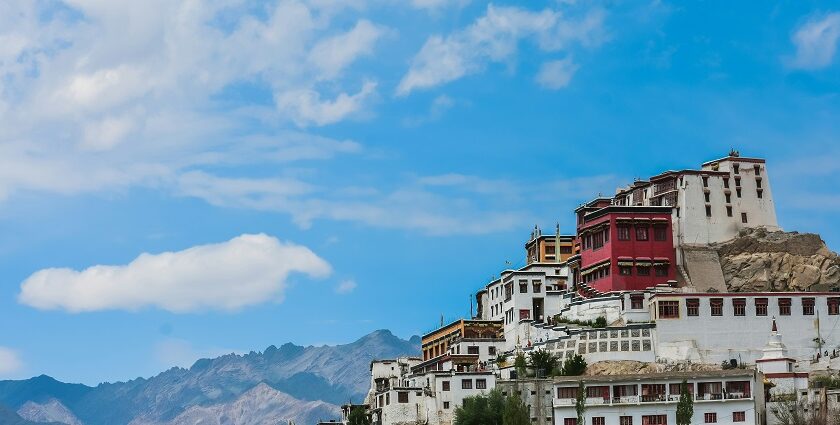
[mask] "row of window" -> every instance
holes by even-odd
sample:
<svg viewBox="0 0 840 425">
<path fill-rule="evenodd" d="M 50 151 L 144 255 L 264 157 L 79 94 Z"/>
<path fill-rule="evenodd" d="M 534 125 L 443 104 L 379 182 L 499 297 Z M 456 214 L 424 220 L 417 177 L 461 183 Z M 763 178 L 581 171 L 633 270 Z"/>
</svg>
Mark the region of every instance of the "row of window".
<svg viewBox="0 0 840 425">
<path fill-rule="evenodd" d="M 583 250 L 592 249 L 596 250 L 602 247 L 605 243 L 609 242 L 610 234 L 609 227 L 599 231 L 586 234 L 581 239 L 581 247 Z M 650 237 L 650 229 L 648 224 L 644 223 L 636 223 L 633 227 L 636 241 L 648 241 Z M 653 224 L 653 239 L 656 241 L 667 241 L 667 226 L 664 224 Z M 622 224 L 617 226 L 617 239 L 621 241 L 627 241 L 631 240 L 631 226 Z"/>
<path fill-rule="evenodd" d="M 641 425 L 667 425 L 667 415 L 641 415 Z M 742 411 L 738 411 L 732 413 L 732 422 L 746 422 L 746 412 Z M 704 413 L 704 423 L 718 423 L 718 418 L 717 413 Z M 634 418 L 631 416 L 620 416 L 618 425 L 633 425 Z M 605 417 L 591 417 L 591 425 L 606 425 L 606 421 Z M 564 418 L 563 425 L 577 425 L 577 418 Z"/>
<path fill-rule="evenodd" d="M 653 267 L 655 276 L 660 277 L 667 277 L 669 270 L 669 265 L 665 264 L 661 265 L 656 265 Z M 637 276 L 650 276 L 651 267 L 644 265 L 636 265 L 635 267 Z M 619 266 L 619 274 L 625 276 L 629 276 L 633 275 L 633 270 L 634 266 Z"/>
<path fill-rule="evenodd" d="M 461 389 L 473 389 L 473 382 L 475 389 L 487 389 L 487 384 L 486 379 L 475 379 L 474 381 L 471 379 L 461 379 Z M 444 380 L 441 384 L 441 389 L 446 392 L 450 391 L 451 387 L 450 381 Z"/>
<path fill-rule="evenodd" d="M 680 318 L 680 301 L 667 301 L 663 300 L 658 302 L 658 318 Z M 710 316 L 723 316 L 724 298 L 710 298 L 709 302 Z M 816 303 L 815 297 L 804 297 L 801 302 L 802 314 L 807 316 L 815 315 Z M 687 298 L 686 303 L 686 316 L 699 316 L 700 310 L 700 298 Z M 746 316 L 746 298 L 734 298 L 731 299 L 734 316 Z M 768 316 L 768 298 L 755 298 L 754 302 L 755 316 Z M 792 298 L 777 298 L 779 316 L 787 316 L 791 315 Z M 840 315 L 840 297 L 831 297 L 826 300 L 828 315 Z"/>
<path fill-rule="evenodd" d="M 746 212 L 741 212 L 741 222 L 745 224 L 748 223 L 748 216 Z M 712 217 L 712 209 L 711 205 L 706 205 L 705 208 L 706 213 L 706 217 Z M 733 207 L 728 205 L 727 204 L 726 209 L 727 217 L 733 217 Z"/>
</svg>

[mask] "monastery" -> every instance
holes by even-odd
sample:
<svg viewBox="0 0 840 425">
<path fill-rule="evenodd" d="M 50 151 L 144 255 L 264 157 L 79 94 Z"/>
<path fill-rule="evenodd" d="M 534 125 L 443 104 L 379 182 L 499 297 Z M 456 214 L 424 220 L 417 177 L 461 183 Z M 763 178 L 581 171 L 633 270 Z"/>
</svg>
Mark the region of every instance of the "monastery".
<svg viewBox="0 0 840 425">
<path fill-rule="evenodd" d="M 533 424 L 580 425 L 575 409 L 578 387 L 585 384 L 585 425 L 659 425 L 676 423 L 676 408 L 683 380 L 694 401 L 694 423 L 775 424 L 770 408 L 785 397 L 816 398 L 808 378 L 817 371 L 840 370 L 839 350 L 840 292 L 728 292 L 714 244 L 733 239 L 746 229 L 779 230 L 766 163 L 764 159 L 743 157 L 733 150 L 727 157 L 703 163 L 699 169 L 665 172 L 619 189 L 613 197 L 599 197 L 575 209 L 575 234 L 561 234 L 559 226 L 549 235 L 536 226 L 524 246 L 527 261 L 522 268 L 502 270 L 498 278 L 477 288 L 475 315 L 443 325 L 422 337 L 422 354 L 418 357 L 374 360 L 370 365 L 371 389 L 363 405 L 344 405 L 344 421 L 353 408 L 364 408 L 375 425 L 452 425 L 455 410 L 467 398 L 498 388 L 506 395 L 515 390 L 529 407 Z M 550 376 L 550 371 L 534 370 L 519 377 L 513 359 L 538 350 L 554 354 L 560 362 L 581 355 L 587 364 L 646 364 L 647 371 L 606 375 Z M 831 393 L 833 403 L 840 403 L 840 394 Z"/>
</svg>

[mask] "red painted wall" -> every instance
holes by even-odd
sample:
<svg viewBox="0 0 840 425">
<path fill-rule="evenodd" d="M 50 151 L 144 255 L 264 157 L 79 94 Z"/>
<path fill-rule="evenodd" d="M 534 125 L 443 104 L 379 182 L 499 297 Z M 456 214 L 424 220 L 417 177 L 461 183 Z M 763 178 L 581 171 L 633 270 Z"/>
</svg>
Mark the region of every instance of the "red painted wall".
<svg viewBox="0 0 840 425">
<path fill-rule="evenodd" d="M 609 241 L 600 248 L 596 249 L 588 248 L 581 251 L 581 270 L 609 258 L 611 260 L 610 275 L 588 283 L 588 285 L 602 292 L 633 290 L 638 290 L 675 280 L 676 272 L 675 250 L 673 240 L 671 217 L 668 213 L 634 212 L 623 211 L 607 213 L 581 225 L 578 231 L 606 222 L 610 223 Z M 654 227 L 651 222 L 648 226 L 648 241 L 636 241 L 635 224 L 630 224 L 630 240 L 618 240 L 618 228 L 617 217 L 639 217 L 667 219 L 665 226 L 665 241 L 656 241 L 654 237 Z M 646 257 L 652 260 L 656 257 L 669 258 L 668 276 L 656 276 L 654 267 L 650 267 L 650 276 L 638 276 L 636 267 L 632 267 L 632 275 L 619 275 L 618 257 L 629 257 L 633 258 Z"/>
</svg>

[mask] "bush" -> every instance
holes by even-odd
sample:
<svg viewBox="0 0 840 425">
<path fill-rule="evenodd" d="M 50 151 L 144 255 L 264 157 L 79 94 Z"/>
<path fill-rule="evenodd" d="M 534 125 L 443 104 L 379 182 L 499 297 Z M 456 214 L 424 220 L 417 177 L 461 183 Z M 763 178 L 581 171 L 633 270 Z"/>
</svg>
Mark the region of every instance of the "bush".
<svg viewBox="0 0 840 425">
<path fill-rule="evenodd" d="M 465 398 L 462 405 L 456 408 L 454 412 L 454 423 L 458 425 L 502 425 L 502 417 L 505 406 L 505 400 L 498 388 L 492 390 L 486 395 L 480 395 Z"/>
<path fill-rule="evenodd" d="M 562 375 L 567 376 L 578 376 L 583 374 L 587 368 L 587 364 L 584 358 L 579 354 L 575 354 L 572 358 L 567 358 L 563 364 L 562 371 Z"/>
<path fill-rule="evenodd" d="M 558 359 L 555 355 L 544 350 L 533 350 L 529 355 L 532 367 L 535 369 L 537 377 L 554 376 L 553 372 L 557 370 Z"/>
<path fill-rule="evenodd" d="M 605 328 L 607 325 L 607 321 L 605 317 L 603 316 L 599 316 L 594 322 L 592 327 L 597 328 Z"/>
</svg>

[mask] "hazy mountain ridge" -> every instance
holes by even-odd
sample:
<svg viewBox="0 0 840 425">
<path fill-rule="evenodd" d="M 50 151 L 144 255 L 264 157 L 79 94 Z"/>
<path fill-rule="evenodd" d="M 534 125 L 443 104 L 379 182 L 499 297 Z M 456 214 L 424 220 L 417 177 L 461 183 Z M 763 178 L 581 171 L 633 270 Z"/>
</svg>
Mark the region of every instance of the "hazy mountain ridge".
<svg viewBox="0 0 840 425">
<path fill-rule="evenodd" d="M 289 415 L 306 415 L 307 409 L 323 416 L 325 409 L 336 409 L 336 405 L 350 401 L 361 401 L 369 386 L 369 363 L 371 359 L 420 354 L 419 337 L 404 341 L 384 329 L 367 335 L 352 343 L 337 346 L 305 347 L 289 344 L 243 355 L 230 354 L 213 359 L 200 359 L 188 369 L 172 368 L 150 379 L 140 378 L 126 382 L 106 383 L 93 387 L 76 384 L 65 384 L 46 376 L 42 376 L 22 381 L 0 381 L 0 402 L 16 410 L 28 402 L 35 407 L 56 400 L 85 425 L 125 425 L 136 419 L 145 424 L 179 424 L 178 419 L 189 409 L 205 418 L 212 412 L 225 412 L 224 406 L 249 403 L 248 397 L 260 396 L 272 401 L 269 416 L 297 419 Z M 233 423 L 259 424 L 261 419 L 256 417 Z M 48 415 L 35 409 L 32 417 Z"/>
</svg>

